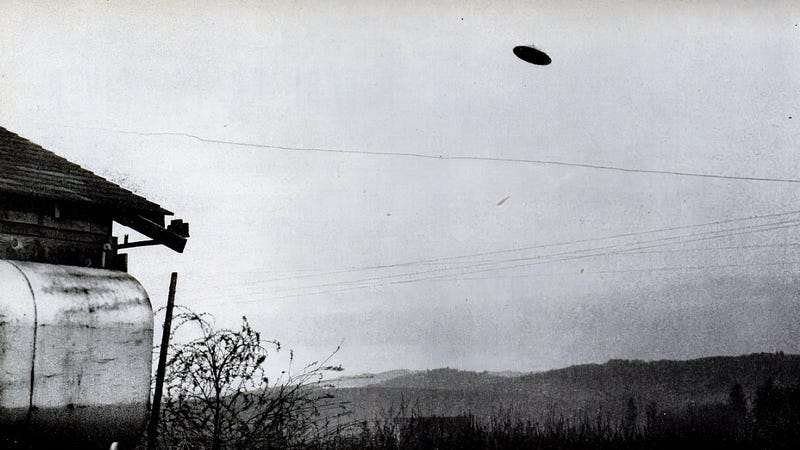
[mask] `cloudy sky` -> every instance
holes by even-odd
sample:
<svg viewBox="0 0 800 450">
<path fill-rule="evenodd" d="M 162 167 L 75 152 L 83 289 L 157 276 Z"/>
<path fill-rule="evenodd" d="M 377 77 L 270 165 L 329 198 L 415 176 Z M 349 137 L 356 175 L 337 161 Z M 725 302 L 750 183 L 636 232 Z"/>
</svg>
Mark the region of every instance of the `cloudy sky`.
<svg viewBox="0 0 800 450">
<path fill-rule="evenodd" d="M 191 238 L 183 255 L 152 247 L 130 250 L 130 270 L 150 292 L 155 308 L 164 304 L 170 271 L 179 271 L 178 303 L 215 315 L 219 324 L 232 325 L 244 314 L 266 336 L 277 338 L 303 358 L 321 358 L 341 344 L 337 359 L 352 373 L 402 368 L 454 367 L 477 370 L 536 370 L 617 358 L 681 358 L 762 351 L 800 352 L 800 250 L 798 202 L 800 115 L 800 7 L 794 2 L 464 2 L 406 2 L 400 5 L 361 1 L 315 2 L 30 2 L 0 1 L 0 124 L 166 207 L 191 224 Z M 529 65 L 514 57 L 513 46 L 534 44 L 554 60 L 546 67 Z"/>
</svg>

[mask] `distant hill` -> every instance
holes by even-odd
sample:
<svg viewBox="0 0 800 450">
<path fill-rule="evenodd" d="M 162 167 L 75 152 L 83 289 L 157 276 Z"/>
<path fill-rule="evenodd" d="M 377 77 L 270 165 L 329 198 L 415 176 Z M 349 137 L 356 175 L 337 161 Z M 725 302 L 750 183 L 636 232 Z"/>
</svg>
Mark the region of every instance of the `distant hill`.
<svg viewBox="0 0 800 450">
<path fill-rule="evenodd" d="M 355 388 L 381 384 L 406 375 L 414 373 L 414 371 L 403 369 L 389 371 L 373 374 L 369 373 L 337 378 L 331 380 L 326 384 L 339 388 Z"/>
<path fill-rule="evenodd" d="M 473 389 L 484 388 L 501 382 L 507 379 L 507 377 L 502 377 L 490 372 L 480 372 L 464 371 L 447 368 L 413 372 L 389 379 L 381 383 L 379 386 L 397 388 L 434 389 Z"/>
<path fill-rule="evenodd" d="M 539 421 L 554 415 L 569 417 L 600 414 L 613 418 L 618 417 L 629 398 L 633 398 L 642 412 L 650 402 L 665 410 L 680 408 L 690 404 L 705 404 L 726 402 L 732 385 L 739 383 L 751 402 L 757 387 L 771 377 L 777 385 L 800 385 L 800 355 L 769 354 L 761 353 L 734 357 L 721 356 L 684 361 L 664 361 L 612 360 L 604 364 L 587 364 L 543 372 L 505 376 L 488 372 L 475 372 L 447 369 L 420 371 L 397 371 L 373 376 L 371 384 L 334 390 L 337 397 L 351 401 L 356 418 L 367 419 L 389 414 L 403 415 L 413 410 L 420 415 L 442 415 L 449 416 L 468 413 L 488 417 L 506 413 L 526 416 Z"/>
<path fill-rule="evenodd" d="M 465 371 L 447 368 L 428 370 L 417 370 L 399 369 L 373 374 L 369 373 L 342 377 L 330 380 L 327 384 L 340 388 L 356 388 L 372 386 L 377 386 L 401 388 L 432 388 L 445 389 L 474 387 L 500 381 L 505 378 L 513 378 L 532 373 L 530 372 L 516 372 L 512 371 L 494 372 L 481 372 Z"/>
</svg>

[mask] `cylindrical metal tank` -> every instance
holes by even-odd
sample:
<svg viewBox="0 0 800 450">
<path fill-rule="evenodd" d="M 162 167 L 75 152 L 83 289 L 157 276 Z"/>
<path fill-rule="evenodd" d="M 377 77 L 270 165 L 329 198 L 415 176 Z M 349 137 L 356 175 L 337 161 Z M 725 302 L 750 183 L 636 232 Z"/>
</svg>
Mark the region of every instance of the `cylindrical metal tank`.
<svg viewBox="0 0 800 450">
<path fill-rule="evenodd" d="M 152 309 L 146 292 L 132 276 L 123 272 L 67 266 L 0 260 L 0 427 L 4 432 L 59 439 L 107 442 L 135 439 L 145 425 L 150 392 L 151 356 L 153 329 Z"/>
</svg>

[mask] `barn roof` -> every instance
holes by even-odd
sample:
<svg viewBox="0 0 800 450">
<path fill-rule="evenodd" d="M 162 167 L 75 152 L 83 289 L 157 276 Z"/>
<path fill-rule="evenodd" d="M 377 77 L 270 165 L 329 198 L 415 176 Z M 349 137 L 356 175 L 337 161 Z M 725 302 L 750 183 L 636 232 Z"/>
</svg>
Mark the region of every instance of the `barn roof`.
<svg viewBox="0 0 800 450">
<path fill-rule="evenodd" d="M 170 211 L 83 168 L 0 126 L 0 193 L 11 194 L 104 207 L 114 211 L 129 211 L 151 216 L 173 215 Z"/>
<path fill-rule="evenodd" d="M 164 225 L 164 215 L 173 215 L 170 211 L 79 166 L 0 126 L 0 196 L 30 197 L 102 208 L 114 221 L 138 231 L 152 240 L 121 244 L 118 248 L 160 244 L 179 252 L 183 251 L 188 235 L 188 224 L 180 220 L 173 220 L 168 227 Z"/>
</svg>

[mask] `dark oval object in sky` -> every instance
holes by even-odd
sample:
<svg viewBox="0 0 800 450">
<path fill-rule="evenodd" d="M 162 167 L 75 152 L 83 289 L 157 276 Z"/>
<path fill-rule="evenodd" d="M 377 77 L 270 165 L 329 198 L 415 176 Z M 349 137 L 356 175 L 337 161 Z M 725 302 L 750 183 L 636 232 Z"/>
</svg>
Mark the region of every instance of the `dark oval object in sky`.
<svg viewBox="0 0 800 450">
<path fill-rule="evenodd" d="M 548 65 L 552 62 L 550 57 L 545 53 L 532 46 L 518 46 L 513 49 L 514 54 L 522 60 L 535 65 Z"/>
</svg>

